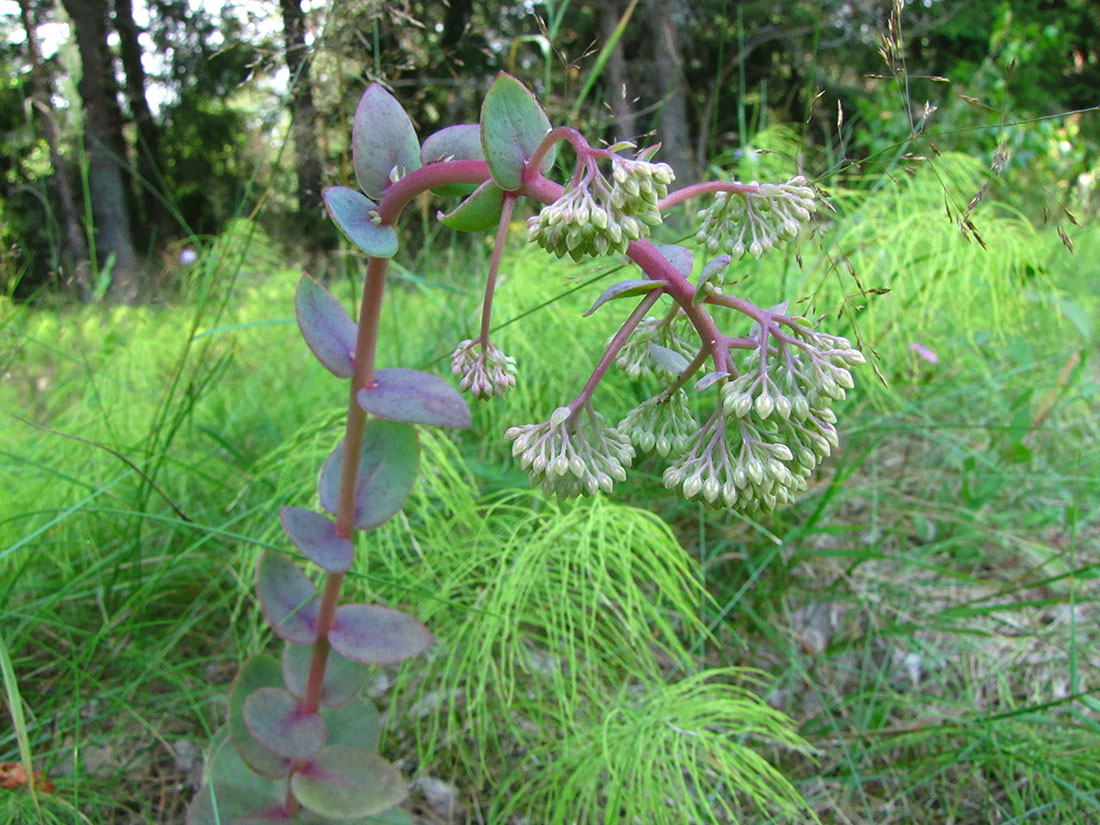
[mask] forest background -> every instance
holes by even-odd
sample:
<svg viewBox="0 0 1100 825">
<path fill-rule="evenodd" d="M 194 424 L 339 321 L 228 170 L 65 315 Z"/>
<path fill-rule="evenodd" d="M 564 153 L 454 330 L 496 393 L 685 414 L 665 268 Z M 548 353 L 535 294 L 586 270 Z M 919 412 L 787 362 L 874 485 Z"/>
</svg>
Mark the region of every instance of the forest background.
<svg viewBox="0 0 1100 825">
<path fill-rule="evenodd" d="M 248 590 L 257 550 L 279 541 L 273 513 L 308 490 L 340 412 L 290 329 L 293 284 L 303 269 L 329 282 L 342 299 L 356 295 L 363 263 L 323 213 L 321 188 L 354 182 L 349 142 L 354 105 L 370 81 L 389 87 L 424 134 L 473 120 L 497 72 L 511 71 L 533 90 L 553 122 L 577 125 L 590 139 L 658 141 L 680 184 L 723 173 L 748 182 L 805 174 L 833 196 L 834 213 L 796 253 L 747 265 L 744 287 L 752 296 L 804 298 L 873 356 L 840 424 L 844 448 L 802 502 L 760 522 L 673 501 L 650 466 L 635 489 L 573 506 L 544 501 L 510 462 L 503 429 L 554 409 L 572 386 L 559 365 L 597 352 L 606 334 L 578 322 L 608 268 L 569 269 L 517 244 L 497 303 L 522 369 L 514 397 L 478 409 L 471 435 L 427 444 L 431 481 L 399 529 L 414 537 L 421 567 L 374 561 L 357 585 L 389 603 L 421 599 L 421 614 L 449 650 L 488 637 L 528 670 L 523 712 L 555 731 L 567 699 L 583 726 L 609 733 L 599 700 L 575 687 L 558 705 L 537 687 L 559 637 L 576 619 L 517 599 L 504 567 L 482 570 L 477 562 L 576 540 L 616 571 L 614 535 L 629 535 L 644 558 L 686 554 L 670 585 L 698 578 L 703 590 L 675 606 L 719 643 L 691 649 L 703 665 L 759 668 L 750 689 L 793 718 L 814 756 L 777 752 L 771 756 L 822 822 L 1095 822 L 1100 816 L 1100 662 L 1095 653 L 1100 531 L 1097 213 L 1100 208 L 1100 9 L 1086 0 L 959 2 L 607 0 L 603 2 L 197 2 L 186 0 L 4 0 L 0 11 L 0 327 L 0 661 L 12 727 L 0 737 L 0 762 L 28 750 L 56 788 L 38 798 L 0 789 L 3 821 L 177 822 L 197 783 L 202 749 L 220 722 L 219 695 L 243 658 L 268 644 Z M 384 745 L 415 777 L 413 807 L 425 821 L 570 821 L 561 776 L 635 768 L 550 740 L 528 740 L 501 712 L 484 661 L 453 655 L 379 677 L 374 698 L 390 704 L 393 683 L 412 693 Z M 487 246 L 439 229 L 427 200 L 407 215 L 391 285 L 388 358 L 433 369 L 474 326 Z M 545 598 L 568 566 L 526 583 Z M 464 696 L 461 715 L 439 712 L 439 696 Z M 475 673 L 490 681 L 479 701 L 464 692 Z M 626 603 L 651 597 L 642 586 L 617 592 Z M 504 805 L 500 788 L 524 792 Z"/>
</svg>

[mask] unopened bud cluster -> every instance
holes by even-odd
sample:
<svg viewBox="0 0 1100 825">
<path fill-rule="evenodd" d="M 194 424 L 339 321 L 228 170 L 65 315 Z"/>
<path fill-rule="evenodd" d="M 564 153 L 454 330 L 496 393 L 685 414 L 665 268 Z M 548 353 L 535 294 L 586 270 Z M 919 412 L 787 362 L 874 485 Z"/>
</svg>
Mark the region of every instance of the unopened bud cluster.
<svg viewBox="0 0 1100 825">
<path fill-rule="evenodd" d="M 479 339 L 468 339 L 462 341 L 451 356 L 452 374 L 460 379 L 460 388 L 471 393 L 477 399 L 488 399 L 495 396 L 502 397 L 516 384 L 516 363 L 514 358 L 506 355 L 496 347 Z"/>
<path fill-rule="evenodd" d="M 785 239 L 795 237 L 803 224 L 809 221 L 816 204 L 813 190 L 803 176 L 797 176 L 784 184 L 761 184 L 755 181 L 748 185 L 756 189 L 749 192 L 718 192 L 711 204 L 697 213 L 701 225 L 696 237 L 713 254 L 724 252 L 739 260 L 747 252 L 757 259 Z"/>
<path fill-rule="evenodd" d="M 688 404 L 687 393 L 681 389 L 667 395 L 663 393 L 648 400 L 630 412 L 619 424 L 619 430 L 628 436 L 639 449 L 647 452 L 654 451 L 662 456 L 685 451 L 700 427 L 691 413 Z"/>
<path fill-rule="evenodd" d="M 630 339 L 617 355 L 615 363 L 630 379 L 635 380 L 642 376 L 658 376 L 658 366 L 652 354 L 651 346 L 655 345 L 664 347 L 673 351 L 690 361 L 695 355 L 698 349 L 698 339 L 692 337 L 694 331 L 686 314 L 681 310 L 671 317 L 661 318 L 647 317 L 641 321 Z"/>
<path fill-rule="evenodd" d="M 547 422 L 511 427 L 505 434 L 513 443 L 512 453 L 528 472 L 532 484 L 538 484 L 548 493 L 565 498 L 584 494 L 593 495 L 600 491 L 611 493 L 614 482 L 624 480 L 635 452 L 628 437 L 604 422 L 603 417 L 586 406 L 576 412 L 568 406 L 557 408 Z"/>
<path fill-rule="evenodd" d="M 667 186 L 675 178 L 669 164 L 630 159 L 612 155 L 612 181 L 608 181 L 593 163 L 579 183 L 567 186 L 562 196 L 528 220 L 528 238 L 559 257 L 569 255 L 575 262 L 586 256 L 606 255 L 610 252 L 625 252 L 629 243 L 649 235 L 650 227 L 663 222 L 657 202 L 667 195 Z"/>
</svg>

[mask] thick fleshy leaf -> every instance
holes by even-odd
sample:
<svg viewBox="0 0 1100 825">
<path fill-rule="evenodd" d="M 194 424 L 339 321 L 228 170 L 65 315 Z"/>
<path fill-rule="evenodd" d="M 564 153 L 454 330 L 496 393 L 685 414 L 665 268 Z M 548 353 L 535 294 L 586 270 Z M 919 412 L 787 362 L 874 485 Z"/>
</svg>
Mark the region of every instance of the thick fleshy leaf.
<svg viewBox="0 0 1100 825">
<path fill-rule="evenodd" d="M 654 280 L 638 279 L 618 282 L 607 288 L 596 300 L 583 317 L 587 317 L 593 313 L 601 306 L 608 301 L 619 298 L 644 294 L 664 286 L 663 282 Z"/>
<path fill-rule="evenodd" d="M 327 741 L 327 726 L 319 714 L 306 712 L 302 707 L 300 700 L 283 688 L 273 687 L 263 687 L 254 692 L 245 699 L 243 710 L 244 718 L 253 737 L 263 745 L 281 756 L 292 759 L 307 759 L 318 753 Z"/>
<path fill-rule="evenodd" d="M 387 91 L 378 84 L 371 84 L 360 100 L 354 118 L 352 135 L 353 165 L 359 186 L 371 198 L 378 201 L 395 176 L 403 176 L 420 167 L 420 148 L 413 124 L 399 102 Z"/>
<path fill-rule="evenodd" d="M 244 718 L 243 709 L 247 697 L 264 687 L 281 687 L 283 683 L 280 665 L 274 658 L 267 656 L 257 656 L 246 660 L 232 686 L 229 697 L 228 732 L 234 748 L 243 760 L 258 774 L 275 780 L 289 775 L 290 761 L 267 749 L 253 737 Z"/>
<path fill-rule="evenodd" d="M 650 344 L 650 351 L 658 366 L 663 369 L 676 374 L 682 374 L 685 369 L 689 366 L 689 362 L 685 357 L 671 349 L 655 344 Z"/>
<path fill-rule="evenodd" d="M 702 287 L 726 269 L 730 264 L 732 260 L 731 256 L 727 254 L 723 254 L 716 257 L 711 260 L 704 266 L 699 278 L 696 293 L 693 299 L 693 304 L 697 305 L 705 299 L 707 291 Z"/>
<path fill-rule="evenodd" d="M 291 791 L 303 806 L 314 813 L 336 819 L 348 819 L 379 814 L 392 808 L 407 796 L 407 787 L 397 768 L 373 752 L 340 746 L 325 748 L 303 771 L 294 773 L 291 779 Z"/>
<path fill-rule="evenodd" d="M 677 272 L 685 277 L 690 277 L 694 264 L 693 256 L 691 251 L 685 247 L 671 244 L 656 245 L 659 252 L 670 262 Z"/>
<path fill-rule="evenodd" d="M 328 638 L 332 648 L 348 659 L 366 664 L 395 664 L 418 655 L 426 650 L 434 641 L 430 632 L 418 619 L 394 609 L 375 605 L 357 604 L 347 604 L 337 607 Z"/>
<path fill-rule="evenodd" d="M 291 542 L 303 552 L 309 559 L 328 572 L 339 573 L 345 572 L 350 568 L 354 555 L 354 548 L 349 538 L 337 536 L 334 522 L 322 514 L 307 509 L 295 507 L 281 507 L 280 512 L 280 521 Z"/>
<path fill-rule="evenodd" d="M 278 784 L 255 773 L 236 751 L 232 742 L 222 734 L 215 739 L 206 767 L 206 780 L 200 788 L 188 810 L 187 825 L 284 825 L 293 821 L 283 806 L 285 795 Z"/>
<path fill-rule="evenodd" d="M 701 392 L 708 388 L 721 379 L 730 376 L 728 372 L 720 371 L 722 372 L 711 372 L 706 374 L 695 383 L 695 390 Z"/>
<path fill-rule="evenodd" d="M 520 189 L 525 164 L 532 158 L 541 140 L 550 130 L 549 120 L 530 91 L 516 78 L 502 71 L 485 97 L 481 111 L 480 130 L 484 156 L 494 180 L 505 192 Z M 545 173 L 552 168 L 555 153 L 553 148 L 542 161 L 541 170 Z"/>
<path fill-rule="evenodd" d="M 334 186 L 325 189 L 323 193 L 324 201 L 333 220 L 354 244 L 369 255 L 381 258 L 389 258 L 395 255 L 398 249 L 398 234 L 393 226 L 374 223 L 377 205 L 361 193 L 348 187 Z"/>
<path fill-rule="evenodd" d="M 256 584 L 261 607 L 265 617 L 277 635 L 285 640 L 299 644 L 311 644 L 317 639 L 316 629 L 318 606 L 316 588 L 306 575 L 287 557 L 277 552 L 265 551 L 261 556 L 257 565 Z"/>
<path fill-rule="evenodd" d="M 371 385 L 357 393 L 357 400 L 364 410 L 385 419 L 410 423 L 462 429 L 470 428 L 471 420 L 469 407 L 460 393 L 440 377 L 409 368 L 386 368 L 375 371 Z"/>
<path fill-rule="evenodd" d="M 476 123 L 449 126 L 434 133 L 425 139 L 420 151 L 420 158 L 423 165 L 452 160 L 484 160 L 480 137 L 480 126 Z M 443 197 L 454 197 L 468 194 L 477 188 L 476 184 L 447 184 L 431 188 L 432 192 Z"/>
<path fill-rule="evenodd" d="M 321 706 L 336 707 L 350 702 L 364 685 L 370 669 L 362 664 L 351 661 L 331 650 L 327 656 L 322 685 Z M 282 678 L 287 689 L 297 697 L 304 698 L 314 647 L 287 643 L 284 647 L 282 658 Z"/>
<path fill-rule="evenodd" d="M 298 326 L 309 348 L 325 368 L 340 378 L 350 378 L 354 370 L 353 356 L 356 344 L 357 326 L 337 299 L 315 280 L 306 274 L 299 281 L 295 297 L 295 308 Z"/>
<path fill-rule="evenodd" d="M 490 179 L 482 184 L 453 210 L 448 214 L 439 213 L 437 219 L 446 226 L 457 231 L 472 232 L 480 232 L 497 227 L 502 213 L 504 191 Z"/>
<path fill-rule="evenodd" d="M 414 426 L 410 424 L 372 417 L 366 422 L 356 484 L 354 524 L 358 529 L 372 529 L 381 525 L 399 511 L 407 498 L 416 479 L 419 456 L 419 446 Z M 322 466 L 319 482 L 319 495 L 322 506 L 330 513 L 335 513 L 338 499 L 340 470 L 344 447 L 342 440 Z"/>
<path fill-rule="evenodd" d="M 378 752 L 380 737 L 380 718 L 377 709 L 370 700 L 357 700 L 336 708 L 321 708 L 321 714 L 329 728 L 330 736 L 329 746 L 339 745 L 374 752 Z"/>
</svg>

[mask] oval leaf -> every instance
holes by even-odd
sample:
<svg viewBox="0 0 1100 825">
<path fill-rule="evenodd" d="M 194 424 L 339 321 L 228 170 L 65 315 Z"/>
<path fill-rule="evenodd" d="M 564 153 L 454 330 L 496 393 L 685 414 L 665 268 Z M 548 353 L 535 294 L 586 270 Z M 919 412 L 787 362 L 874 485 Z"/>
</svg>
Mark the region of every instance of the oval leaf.
<svg viewBox="0 0 1100 825">
<path fill-rule="evenodd" d="M 243 711 L 245 720 L 253 737 L 263 745 L 281 756 L 293 759 L 306 759 L 318 753 L 327 741 L 327 726 L 318 714 L 305 712 L 299 700 L 284 689 L 276 687 L 264 687 L 249 695 L 244 702 Z"/>
<path fill-rule="evenodd" d="M 393 257 L 398 249 L 398 234 L 393 226 L 374 223 L 373 217 L 377 214 L 377 205 L 361 193 L 348 187 L 336 186 L 326 188 L 322 194 L 331 217 L 352 243 L 372 257 L 388 258 Z"/>
<path fill-rule="evenodd" d="M 650 352 L 659 367 L 670 372 L 677 374 L 682 374 L 684 370 L 688 367 L 690 362 L 682 355 L 668 348 L 654 344 L 650 344 Z"/>
<path fill-rule="evenodd" d="M 479 186 L 475 191 L 448 214 L 438 213 L 436 218 L 446 226 L 457 231 L 472 232 L 481 232 L 498 226 L 503 208 L 504 191 L 490 179 Z"/>
<path fill-rule="evenodd" d="M 392 95 L 378 84 L 371 84 L 361 98 L 354 117 L 352 136 L 352 157 L 355 174 L 361 189 L 374 200 L 379 200 L 392 181 L 391 173 L 402 177 L 420 167 L 420 149 L 414 126 L 401 105 Z"/>
<path fill-rule="evenodd" d="M 354 524 L 358 529 L 372 529 L 384 523 L 401 509 L 411 490 L 416 478 L 419 455 L 419 445 L 414 427 L 410 424 L 372 417 L 366 422 L 356 484 Z M 330 513 L 336 512 L 344 444 L 342 439 L 322 467 L 319 482 L 319 496 L 323 508 Z"/>
<path fill-rule="evenodd" d="M 365 664 L 395 664 L 418 655 L 426 650 L 434 641 L 432 635 L 419 620 L 400 611 L 375 605 L 357 604 L 348 604 L 337 607 L 328 638 L 332 648 L 348 659 Z"/>
<path fill-rule="evenodd" d="M 340 378 L 350 378 L 354 370 L 353 356 L 356 344 L 357 326 L 337 299 L 315 280 L 306 274 L 299 281 L 295 297 L 295 311 L 299 328 L 309 348 L 325 368 Z"/>
<path fill-rule="evenodd" d="M 312 644 L 317 638 L 316 628 L 318 607 L 316 588 L 306 575 L 287 557 L 277 552 L 265 551 L 261 556 L 257 565 L 256 586 L 262 610 L 266 619 L 280 638 L 298 644 Z"/>
<path fill-rule="evenodd" d="M 530 91 L 516 78 L 502 71 L 485 97 L 481 112 L 480 133 L 484 156 L 493 179 L 505 192 L 520 189 L 525 165 L 531 158 L 542 139 L 550 129 L 549 120 Z M 545 173 L 552 167 L 555 154 L 553 148 L 542 161 L 541 170 Z"/>
<path fill-rule="evenodd" d="M 693 298 L 693 304 L 697 305 L 703 302 L 708 294 L 704 287 L 708 282 L 728 267 L 732 260 L 731 255 L 725 254 L 714 258 L 705 265 L 699 277 L 698 283 L 695 294 Z"/>
<path fill-rule="evenodd" d="M 602 305 L 608 301 L 618 298 L 643 294 L 664 286 L 661 281 L 638 279 L 618 282 L 607 288 L 596 300 L 583 317 L 587 317 L 593 313 Z"/>
<path fill-rule="evenodd" d="M 452 160 L 485 160 L 480 138 L 480 126 L 476 124 L 458 124 L 441 129 L 425 139 L 420 151 L 420 158 L 423 165 Z M 446 184 L 432 188 L 432 192 L 443 197 L 465 196 L 477 188 L 477 184 Z"/>
<path fill-rule="evenodd" d="M 350 567 L 355 553 L 352 543 L 347 537 L 341 537 L 336 534 L 335 525 L 330 519 L 323 515 L 307 509 L 295 507 L 283 507 L 280 511 L 280 521 L 288 537 L 309 559 L 328 572 L 337 573 L 346 572 Z"/>
<path fill-rule="evenodd" d="M 690 277 L 694 264 L 693 255 L 691 251 L 685 247 L 671 244 L 662 244 L 657 246 L 658 251 L 669 261 L 679 274 L 685 277 Z"/>
<path fill-rule="evenodd" d="M 365 682 L 370 670 L 364 665 L 349 660 L 331 650 L 327 656 L 322 685 L 321 706 L 334 707 L 346 704 L 354 698 Z M 304 697 L 306 689 L 314 646 L 285 644 L 282 657 L 282 679 L 288 691 L 298 697 Z"/>
<path fill-rule="evenodd" d="M 373 752 L 378 752 L 380 737 L 380 716 L 374 704 L 368 700 L 361 700 L 342 705 L 337 708 L 322 708 L 320 712 L 326 723 L 330 732 L 329 747 L 340 745 Z"/>
<path fill-rule="evenodd" d="M 220 735 L 212 745 L 212 756 L 207 761 L 207 779 L 196 795 L 187 813 L 186 825 L 232 825 L 246 822 L 250 825 L 284 825 L 292 819 L 279 799 L 280 793 L 276 783 L 255 773 L 236 751 L 233 742 Z"/>
<path fill-rule="evenodd" d="M 290 761 L 265 747 L 253 737 L 244 718 L 243 707 L 248 696 L 264 687 L 280 687 L 283 683 L 280 665 L 274 658 L 267 656 L 255 656 L 246 661 L 233 683 L 229 696 L 228 730 L 234 749 L 255 773 L 273 780 L 287 776 L 290 771 Z"/>
<path fill-rule="evenodd" d="M 335 819 L 350 819 L 382 813 L 400 803 L 407 795 L 407 787 L 397 768 L 373 752 L 340 746 L 332 746 L 324 750 L 303 770 L 294 774 L 291 779 L 291 790 L 300 803 L 311 812 Z"/>
<path fill-rule="evenodd" d="M 469 407 L 461 394 L 440 377 L 412 369 L 402 368 L 388 368 L 375 371 L 371 387 L 358 391 L 357 398 L 360 405 L 364 410 L 385 419 L 418 424 L 465 429 L 470 428 L 471 420 Z"/>
</svg>

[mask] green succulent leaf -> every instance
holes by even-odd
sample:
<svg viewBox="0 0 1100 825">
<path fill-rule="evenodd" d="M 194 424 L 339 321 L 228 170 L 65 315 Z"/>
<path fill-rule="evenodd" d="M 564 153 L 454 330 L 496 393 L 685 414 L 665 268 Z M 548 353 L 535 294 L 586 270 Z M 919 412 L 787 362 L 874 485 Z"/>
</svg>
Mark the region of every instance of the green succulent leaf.
<svg viewBox="0 0 1100 825">
<path fill-rule="evenodd" d="M 281 756 L 292 759 L 306 759 L 318 753 L 328 740 L 327 726 L 319 714 L 305 712 L 299 699 L 283 688 L 277 687 L 262 687 L 246 698 L 243 707 L 244 718 L 253 737 L 267 748 Z"/>
<path fill-rule="evenodd" d="M 377 204 L 361 193 L 348 187 L 335 186 L 324 189 L 323 197 L 331 217 L 352 243 L 372 257 L 389 258 L 395 255 L 399 246 L 397 231 L 393 226 L 377 223 Z"/>
<path fill-rule="evenodd" d="M 526 163 L 530 160 L 542 139 L 550 130 L 549 120 L 530 91 L 516 78 L 502 71 L 485 97 L 481 111 L 480 134 L 485 159 L 494 180 L 504 191 L 514 191 L 520 188 Z M 545 173 L 553 167 L 555 152 L 551 149 L 542 161 L 541 170 Z"/>
<path fill-rule="evenodd" d="M 356 344 L 357 326 L 337 299 L 333 296 L 318 282 L 306 274 L 299 281 L 295 297 L 295 309 L 298 326 L 309 348 L 325 368 L 340 378 L 350 378 L 354 370 L 353 356 Z"/>
<path fill-rule="evenodd" d="M 360 406 L 368 412 L 388 420 L 435 426 L 468 429 L 471 423 L 469 407 L 460 393 L 440 377 L 413 369 L 401 368 L 387 368 L 375 371 L 371 385 L 357 393 L 357 399 Z"/>
<path fill-rule="evenodd" d="M 312 644 L 317 638 L 316 626 L 318 613 L 318 605 L 316 587 L 294 562 L 281 553 L 267 550 L 259 558 L 256 573 L 256 586 L 262 610 L 266 619 L 280 638 L 298 644 Z"/>
<path fill-rule="evenodd" d="M 477 123 L 453 125 L 437 131 L 425 139 L 420 151 L 420 157 L 422 165 L 453 160 L 485 160 L 481 144 L 480 127 Z M 433 193 L 442 197 L 454 197 L 467 195 L 477 189 L 477 184 L 447 184 L 431 188 Z"/>
<path fill-rule="evenodd" d="M 694 387 L 697 392 L 701 392 L 707 389 L 721 379 L 729 376 L 729 373 L 724 371 L 709 372 L 701 378 L 695 383 Z"/>
<path fill-rule="evenodd" d="M 330 736 L 329 746 L 345 746 L 356 749 L 377 752 L 379 747 L 381 722 L 377 707 L 369 700 L 356 700 L 335 708 L 322 708 L 320 712 L 329 728 Z"/>
<path fill-rule="evenodd" d="M 411 491 L 417 475 L 419 459 L 419 444 L 415 429 L 411 424 L 372 417 L 366 422 L 358 467 L 355 500 L 354 525 L 360 529 L 374 529 L 387 521 L 400 510 Z M 319 480 L 319 496 L 323 508 L 330 513 L 336 512 L 344 444 L 342 439 L 322 467 Z"/>
<path fill-rule="evenodd" d="M 212 744 L 210 757 L 207 761 L 206 780 L 200 788 L 189 808 L 187 815 L 187 825 L 284 825 L 292 820 L 283 804 L 284 794 L 279 793 L 279 784 L 256 773 L 241 757 L 230 740 L 223 735 L 219 735 Z"/>
<path fill-rule="evenodd" d="M 352 162 L 359 185 L 368 196 L 377 201 L 392 182 L 392 176 L 403 176 L 421 167 L 419 142 L 413 124 L 399 102 L 379 84 L 371 84 L 361 98 L 354 117 L 352 136 Z"/>
<path fill-rule="evenodd" d="M 606 302 L 614 299 L 644 294 L 656 289 L 663 287 L 663 283 L 659 281 L 643 279 L 620 281 L 609 287 L 600 295 L 589 309 L 585 312 L 583 318 L 591 315 Z"/>
<path fill-rule="evenodd" d="M 289 774 L 290 760 L 280 756 L 264 746 L 253 737 L 244 718 L 243 709 L 245 701 L 252 694 L 263 687 L 281 687 L 283 682 L 279 664 L 274 658 L 267 656 L 255 656 L 245 662 L 232 685 L 229 696 L 228 731 L 232 746 L 248 766 L 259 775 L 272 779 L 284 778 Z"/>
<path fill-rule="evenodd" d="M 650 352 L 659 367 L 675 374 L 681 374 L 686 370 L 689 365 L 688 361 L 683 355 L 669 348 L 655 344 L 650 344 Z"/>
<path fill-rule="evenodd" d="M 438 220 L 446 226 L 457 231 L 470 232 L 482 232 L 498 226 L 503 208 L 504 191 L 491 180 L 482 184 L 453 210 L 448 214 L 438 213 Z"/>
<path fill-rule="evenodd" d="M 395 609 L 365 604 L 346 604 L 337 607 L 328 638 L 332 648 L 350 660 L 366 664 L 395 664 L 418 655 L 426 650 L 434 641 L 431 633 L 419 620 Z"/>
<path fill-rule="evenodd" d="M 669 244 L 662 244 L 657 246 L 658 251 L 669 261 L 677 272 L 686 278 L 691 275 L 694 264 L 694 260 L 692 252 L 685 247 L 679 245 Z"/>
<path fill-rule="evenodd" d="M 367 666 L 349 660 L 334 651 L 330 651 L 327 657 L 322 683 L 321 705 L 325 707 L 338 707 L 351 701 L 361 689 L 369 673 Z M 282 658 L 282 680 L 290 693 L 298 697 L 304 697 L 312 658 L 313 646 L 299 645 L 288 643 L 284 647 Z"/>
<path fill-rule="evenodd" d="M 397 768 L 373 752 L 341 746 L 333 746 L 325 749 L 301 771 L 291 777 L 291 791 L 303 806 L 314 813 L 335 819 L 352 819 L 380 814 L 400 803 L 407 795 L 407 787 Z"/>
<path fill-rule="evenodd" d="M 693 299 L 693 304 L 697 305 L 705 299 L 707 292 L 703 287 L 727 268 L 732 261 L 732 257 L 725 253 L 714 258 L 707 263 L 700 274 L 695 295 Z"/>
</svg>

